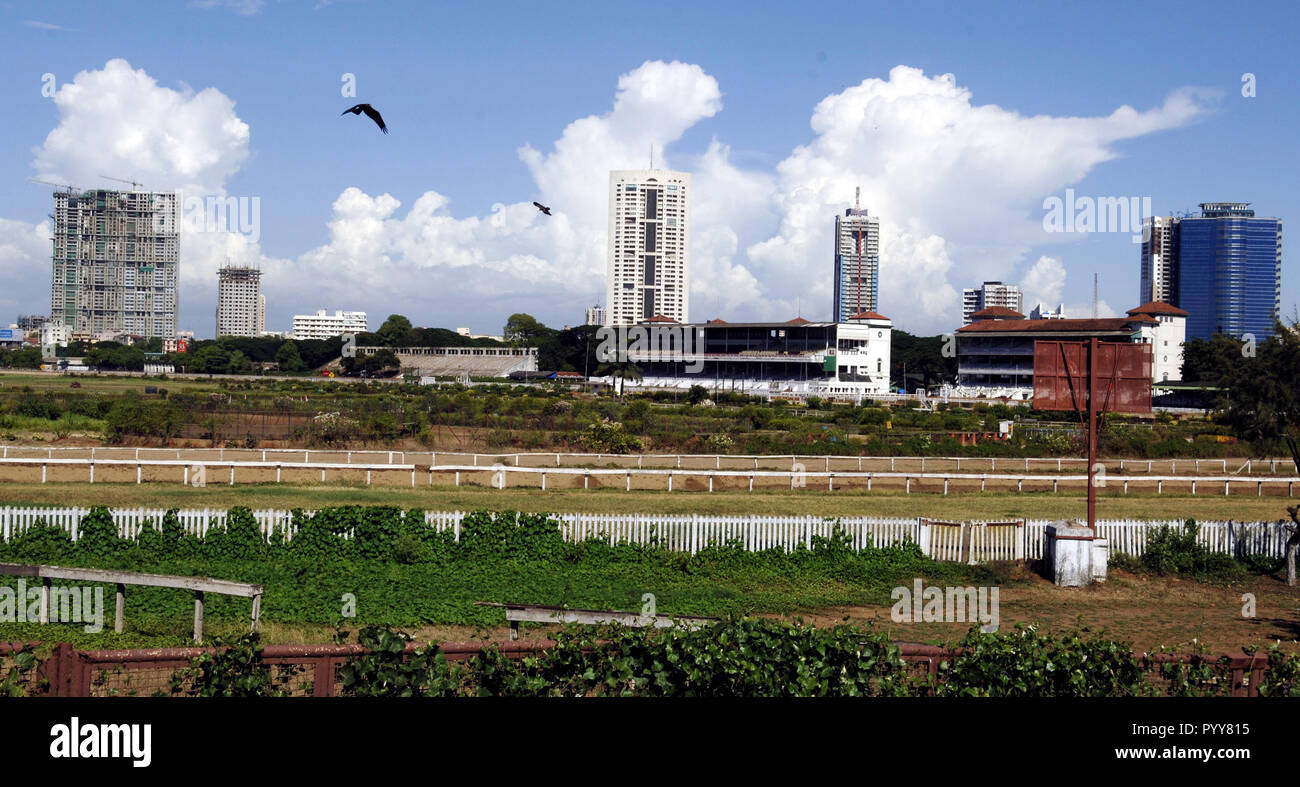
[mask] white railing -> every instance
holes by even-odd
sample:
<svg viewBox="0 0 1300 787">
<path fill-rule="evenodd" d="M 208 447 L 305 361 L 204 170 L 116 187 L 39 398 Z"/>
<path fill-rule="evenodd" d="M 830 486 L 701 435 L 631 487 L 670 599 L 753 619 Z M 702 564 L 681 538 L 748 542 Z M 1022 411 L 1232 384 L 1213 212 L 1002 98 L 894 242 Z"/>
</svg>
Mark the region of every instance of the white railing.
<svg viewBox="0 0 1300 787">
<path fill-rule="evenodd" d="M 854 549 L 912 542 L 933 559 L 971 563 L 1042 558 L 1048 520 L 948 523 L 921 518 L 845 517 L 831 519 L 808 515 L 741 515 L 574 513 L 552 514 L 566 540 L 575 542 L 596 538 L 615 544 L 658 544 L 670 550 L 694 553 L 709 546 L 736 543 L 750 551 L 810 548 L 815 537 L 830 537 L 838 526 Z M 1200 522 L 1198 541 L 1213 552 L 1236 555 L 1257 554 L 1283 558 L 1288 533 L 1284 522 Z M 58 527 L 77 539 L 79 521 L 90 509 L 82 507 L 7 507 L 0 507 L 0 534 L 7 542 L 41 521 Z M 1182 521 L 1129 520 L 1099 520 L 1098 535 L 1109 540 L 1110 552 L 1138 556 L 1144 552 L 1149 536 L 1163 526 L 1182 528 Z M 160 528 L 166 510 L 159 508 L 112 509 L 121 536 L 136 538 L 144 528 Z M 177 519 L 183 531 L 201 537 L 210 529 L 225 527 L 225 509 L 178 509 Z M 291 540 L 299 528 L 290 510 L 260 509 L 252 512 L 263 533 Z M 424 523 L 438 531 L 451 530 L 458 540 L 465 511 L 425 511 Z"/>
<path fill-rule="evenodd" d="M 799 463 L 811 470 L 894 470 L 899 467 L 970 469 L 987 467 L 990 472 L 1021 470 L 1027 472 L 1086 468 L 1086 457 L 875 456 L 841 455 L 653 454 L 617 454 L 590 452 L 475 452 L 329 448 L 295 449 L 98 447 L 0 445 L 0 459 L 36 461 L 62 459 L 151 463 L 164 460 L 202 464 L 256 463 L 264 466 L 287 465 L 354 465 L 361 468 L 395 465 L 408 470 L 412 464 L 440 467 L 461 464 L 486 467 L 498 463 L 519 467 L 600 466 L 699 469 L 711 466 L 717 469 L 774 469 Z M 1100 459 L 1107 469 L 1132 475 L 1163 473 L 1173 476 L 1189 473 L 1215 472 L 1240 476 L 1290 474 L 1295 470 L 1291 457 L 1244 458 Z"/>
</svg>

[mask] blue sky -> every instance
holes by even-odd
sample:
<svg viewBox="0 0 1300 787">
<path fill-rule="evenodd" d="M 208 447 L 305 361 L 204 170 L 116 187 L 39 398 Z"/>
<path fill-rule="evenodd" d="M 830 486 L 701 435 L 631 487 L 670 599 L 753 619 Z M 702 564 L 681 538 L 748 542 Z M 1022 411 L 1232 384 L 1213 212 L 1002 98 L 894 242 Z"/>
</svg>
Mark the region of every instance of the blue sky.
<svg viewBox="0 0 1300 787">
<path fill-rule="evenodd" d="M 692 319 L 828 317 L 832 215 L 853 197 L 848 183 L 876 174 L 865 192 L 899 243 L 885 243 L 881 309 L 903 329 L 932 333 L 955 328 L 961 309 L 950 293 L 989 277 L 1030 282 L 1073 307 L 1089 308 L 1093 271 L 1101 275 L 1101 300 L 1114 312 L 1137 305 L 1138 248 L 1125 233 L 1030 237 L 1050 195 L 1148 196 L 1161 216 L 1205 201 L 1240 200 L 1287 221 L 1296 214 L 1297 67 L 1289 45 L 1299 15 L 1291 4 L 807 3 L 429 3 L 268 0 L 264 3 L 1 3 L 4 122 L 0 143 L 0 309 L 16 314 L 48 311 L 48 252 L 33 241 L 50 206 L 48 190 L 24 181 L 36 175 L 75 177 L 79 186 L 113 186 L 97 174 L 139 179 L 156 188 L 207 187 L 261 202 L 257 244 L 186 240 L 181 327 L 211 332 L 216 257 L 247 256 L 267 268 L 268 328 L 286 329 L 291 313 L 318 308 L 365 308 L 376 319 L 399 310 L 421 323 L 496 332 L 510 313 L 524 310 L 555 326 L 580 322 L 582 307 L 603 299 L 603 216 L 576 205 L 582 189 L 602 205 L 608 169 L 643 165 L 631 159 L 643 112 L 682 112 L 678 121 L 648 133 L 674 168 L 712 173 L 698 176 L 693 245 Z M 77 115 L 154 126 L 130 111 L 140 86 L 114 82 L 101 106 L 87 95 L 59 102 L 41 95 L 42 75 L 52 73 L 61 88 L 118 58 L 182 101 L 210 87 L 232 102 L 226 113 L 247 126 L 246 139 L 196 136 L 187 155 L 225 160 L 197 174 L 140 149 L 110 156 L 99 173 L 46 138 Z M 906 102 L 946 73 L 966 97 L 948 97 L 949 124 L 966 144 L 942 177 L 913 179 L 944 153 L 920 142 L 930 104 Z M 819 102 L 865 83 L 876 85 L 857 98 L 886 130 L 879 141 L 859 135 L 843 150 L 810 125 Z M 563 152 L 557 144 L 576 120 L 610 115 L 622 75 L 644 75 L 636 104 L 601 133 L 609 149 Z M 981 148 L 1040 131 L 1061 141 L 1026 146 L 1023 163 L 994 157 L 1002 184 L 985 192 Z M 337 116 L 351 101 L 339 94 L 344 73 L 356 75 L 358 99 L 378 106 L 393 132 L 385 138 L 363 118 Z M 521 209 L 534 199 L 558 201 L 572 214 L 548 228 Z M 1125 106 L 1157 116 L 1110 135 L 1103 120 Z M 1300 297 L 1290 262 L 1283 258 L 1283 313 L 1290 315 Z M 969 123 L 983 124 L 991 108 L 1008 116 L 982 131 L 990 142 L 970 143 Z M 1168 109 L 1170 95 L 1194 87 L 1192 110 Z M 1090 144 L 1102 151 L 1068 166 L 1057 161 Z M 1242 74 L 1255 74 L 1256 97 L 1241 96 Z M 417 200 L 431 190 L 441 198 L 414 217 Z M 920 81 L 890 74 L 898 65 L 920 70 Z M 518 151 L 535 148 L 543 163 L 530 168 Z M 216 108 L 194 122 L 219 125 L 225 116 Z M 638 70 L 655 60 L 680 67 L 653 73 Z M 1072 138 L 1070 117 L 1095 127 Z M 690 103 L 713 84 L 720 95 Z"/>
</svg>

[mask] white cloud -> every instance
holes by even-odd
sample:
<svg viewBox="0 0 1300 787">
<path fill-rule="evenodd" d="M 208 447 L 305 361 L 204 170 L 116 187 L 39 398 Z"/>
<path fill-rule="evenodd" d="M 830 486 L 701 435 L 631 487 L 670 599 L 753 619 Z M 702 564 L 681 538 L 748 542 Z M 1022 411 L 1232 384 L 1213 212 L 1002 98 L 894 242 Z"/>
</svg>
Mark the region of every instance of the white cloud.
<svg viewBox="0 0 1300 787">
<path fill-rule="evenodd" d="M 259 13 L 265 5 L 264 0 L 191 0 L 190 7 L 202 9 L 224 9 L 232 11 L 239 15 L 250 16 Z"/>
<path fill-rule="evenodd" d="M 251 239 L 225 233 L 187 234 L 182 240 L 182 327 L 210 327 L 218 260 L 258 261 L 273 314 L 319 308 L 363 308 L 379 318 L 402 311 L 419 323 L 494 330 L 514 311 L 529 311 L 550 324 L 577 322 L 581 307 L 603 299 L 609 170 L 644 168 L 653 145 L 657 164 L 692 171 L 692 318 L 783 319 L 793 316 L 827 317 L 831 310 L 831 235 L 834 215 L 850 205 L 855 187 L 862 187 L 862 206 L 881 218 L 881 305 L 900 327 L 916 332 L 948 331 L 957 321 L 960 288 L 989 277 L 1010 280 L 1032 246 L 1043 243 L 1041 202 L 1117 155 L 1114 142 L 1189 123 L 1208 111 L 1209 98 L 1191 91 L 1175 91 L 1159 106 L 1143 112 L 1124 106 L 1104 117 L 1027 117 L 995 105 L 980 105 L 951 75 L 933 76 L 902 66 L 821 100 L 811 115 L 812 136 L 770 171 L 737 165 L 724 141 L 716 139 L 698 156 L 671 150 L 686 131 L 722 111 L 719 83 L 698 65 L 652 61 L 620 76 L 611 110 L 570 122 L 547 151 L 525 144 L 516 151 L 554 215 L 543 216 L 527 201 L 494 207 L 489 215 L 456 218 L 448 210 L 452 198 L 431 188 L 407 207 L 391 196 L 347 188 L 335 200 L 323 243 L 290 259 L 268 259 Z M 35 153 L 34 166 L 42 179 L 95 185 L 99 175 L 135 178 L 150 188 L 181 188 L 193 194 L 224 194 L 224 184 L 249 158 L 249 129 L 219 90 L 172 90 L 119 59 L 64 84 L 56 96 L 60 122 Z M 1062 301 L 1065 268 L 1059 258 L 1042 256 L 1023 275 L 1028 300 Z M 37 226 L 0 223 L 0 265 L 32 253 Z M 116 140 L 108 149 L 87 143 L 94 138 Z M 47 278 L 26 289 L 47 292 Z"/>
<path fill-rule="evenodd" d="M 50 254 L 52 229 L 48 221 L 33 224 L 0 218 L 0 314 L 4 314 L 0 326 L 7 326 L 16 314 L 43 314 L 48 310 L 51 283 L 49 273 L 51 269 Z"/>
<path fill-rule="evenodd" d="M 1066 279 L 1066 271 L 1061 259 L 1042 255 L 1026 272 L 1020 284 L 1023 294 L 1024 309 L 1029 310 L 1040 303 L 1053 308 L 1063 302 L 1063 295 Z"/>
<path fill-rule="evenodd" d="M 59 123 L 34 152 L 33 166 L 41 179 L 83 186 L 115 187 L 117 183 L 104 180 L 103 175 L 139 181 L 152 190 L 182 189 L 192 194 L 222 194 L 224 180 L 235 173 L 249 156 L 249 127 L 234 112 L 234 102 L 215 88 L 177 91 L 160 85 L 142 69 L 134 70 L 125 59 L 112 59 L 101 70 L 83 71 L 60 87 L 53 98 L 59 114 Z"/>
<path fill-rule="evenodd" d="M 1191 122 L 1207 111 L 1208 96 L 1187 90 L 1173 92 L 1160 107 L 1142 113 L 1124 105 L 1105 118 L 1028 117 L 993 105 L 978 105 L 950 74 L 928 78 L 919 70 L 898 65 L 885 80 L 871 78 L 819 102 L 810 121 L 815 135 L 776 167 L 781 219 L 777 233 L 749 247 L 751 270 L 769 292 L 810 295 L 829 315 L 831 286 L 828 246 L 833 214 L 848 205 L 857 186 L 862 188 L 862 206 L 881 217 L 881 310 L 912 330 L 937 331 L 952 326 L 958 309 L 957 289 L 980 280 L 1008 274 L 1035 242 L 1042 242 L 1041 199 L 1086 175 L 1094 166 L 1118 156 L 1111 143 Z M 950 271 L 955 262 L 966 273 Z"/>
</svg>

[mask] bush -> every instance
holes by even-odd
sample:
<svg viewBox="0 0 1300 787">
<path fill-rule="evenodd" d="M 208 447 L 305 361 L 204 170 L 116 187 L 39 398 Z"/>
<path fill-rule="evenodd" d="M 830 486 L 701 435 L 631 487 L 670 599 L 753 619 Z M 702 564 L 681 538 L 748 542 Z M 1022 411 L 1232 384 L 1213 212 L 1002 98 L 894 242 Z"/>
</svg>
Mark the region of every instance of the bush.
<svg viewBox="0 0 1300 787">
<path fill-rule="evenodd" d="M 88 514 L 81 519 L 78 528 L 77 553 L 86 558 L 105 558 L 117 554 L 125 544 L 119 536 L 118 529 L 108 508 L 103 506 L 97 506 L 92 508 Z"/>
<path fill-rule="evenodd" d="M 264 556 L 267 545 L 256 520 L 249 508 L 240 506 L 229 510 L 224 527 L 209 531 L 204 540 L 204 550 L 210 558 L 234 560 L 255 560 Z"/>
<path fill-rule="evenodd" d="M 1141 562 L 1147 570 L 1160 574 L 1188 575 L 1222 580 L 1241 579 L 1245 573 L 1245 567 L 1227 555 L 1210 551 L 1198 542 L 1199 527 L 1194 520 L 1188 519 L 1181 530 L 1164 525 L 1149 537 Z"/>
</svg>

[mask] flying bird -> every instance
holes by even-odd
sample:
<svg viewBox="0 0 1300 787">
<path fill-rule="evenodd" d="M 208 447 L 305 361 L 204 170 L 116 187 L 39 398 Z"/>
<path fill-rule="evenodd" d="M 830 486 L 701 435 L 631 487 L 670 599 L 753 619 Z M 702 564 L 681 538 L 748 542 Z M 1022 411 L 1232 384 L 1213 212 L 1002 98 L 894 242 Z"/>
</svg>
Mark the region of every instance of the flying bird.
<svg viewBox="0 0 1300 787">
<path fill-rule="evenodd" d="M 546 215 L 551 216 L 551 211 L 549 207 L 545 206 L 538 202 L 534 201 L 533 205 Z"/>
<path fill-rule="evenodd" d="M 388 134 L 388 130 L 379 112 L 367 103 L 360 103 L 344 111 L 341 115 L 345 115 L 349 113 L 356 115 L 363 113 L 369 118 L 375 122 L 379 128 L 384 134 Z"/>
</svg>

